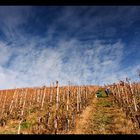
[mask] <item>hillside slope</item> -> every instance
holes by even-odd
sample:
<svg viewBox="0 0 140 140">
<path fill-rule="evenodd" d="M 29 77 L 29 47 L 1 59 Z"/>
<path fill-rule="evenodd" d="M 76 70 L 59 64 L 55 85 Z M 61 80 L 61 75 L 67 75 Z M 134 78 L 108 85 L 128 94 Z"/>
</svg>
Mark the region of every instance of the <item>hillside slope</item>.
<svg viewBox="0 0 140 140">
<path fill-rule="evenodd" d="M 74 132 L 71 133 L 78 134 L 134 134 L 139 132 L 136 132 L 134 126 L 131 121 L 132 120 L 128 120 L 125 115 L 122 111 L 117 105 L 113 103 L 113 96 L 111 95 L 108 97 L 106 97 L 94 98 L 92 104 L 86 108 L 79 118 L 79 119 L 77 122 L 76 128 Z"/>
</svg>

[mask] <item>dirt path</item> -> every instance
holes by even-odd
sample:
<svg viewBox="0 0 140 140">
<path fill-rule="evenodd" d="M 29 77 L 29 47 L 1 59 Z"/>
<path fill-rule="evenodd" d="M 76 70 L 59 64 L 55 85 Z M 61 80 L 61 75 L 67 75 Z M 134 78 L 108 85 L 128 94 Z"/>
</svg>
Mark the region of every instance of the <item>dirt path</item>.
<svg viewBox="0 0 140 140">
<path fill-rule="evenodd" d="M 90 116 L 90 112 L 92 112 L 94 107 L 95 107 L 95 105 L 97 100 L 95 97 L 92 102 L 92 107 L 91 105 L 87 107 L 84 111 L 80 116 L 78 122 L 77 120 L 76 129 L 74 133 L 75 134 L 83 134 L 85 129 L 86 131 L 88 128 L 88 123 Z"/>
<path fill-rule="evenodd" d="M 125 118 L 127 117 L 125 115 L 122 111 L 118 106 L 113 104 L 113 98 L 111 95 L 110 97 L 98 98 L 94 98 L 92 104 L 86 108 L 82 114 L 80 116 L 77 122 L 75 132 L 74 130 L 74 134 L 133 134 L 131 133 L 135 134 L 134 131 L 133 125 L 131 121 Z"/>
</svg>

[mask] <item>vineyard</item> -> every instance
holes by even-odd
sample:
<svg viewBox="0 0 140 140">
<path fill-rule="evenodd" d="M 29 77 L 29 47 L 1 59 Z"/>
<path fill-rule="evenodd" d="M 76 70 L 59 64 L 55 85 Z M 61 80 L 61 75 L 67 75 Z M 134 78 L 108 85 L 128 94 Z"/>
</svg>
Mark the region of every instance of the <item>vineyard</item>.
<svg viewBox="0 0 140 140">
<path fill-rule="evenodd" d="M 21 88 L 5 90 L 1 90 L 0 93 L 0 127 L 1 133 L 5 133 L 6 134 L 10 133 L 17 134 L 65 134 L 71 132 L 75 127 L 76 121 L 79 115 L 91 102 L 92 100 L 95 96 L 95 94 L 99 87 L 97 86 L 71 86 L 69 83 L 69 86 L 60 87 L 58 81 L 57 81 L 55 85 L 54 83 L 48 87 L 44 86 L 40 88 Z"/>
<path fill-rule="evenodd" d="M 133 123 L 135 129 L 139 129 L 140 127 L 140 83 L 134 83 L 136 82 L 131 83 L 131 81 L 127 78 L 126 77 L 126 81 L 120 81 L 119 83 L 115 83 L 112 85 L 110 85 L 110 88 L 114 98 L 112 99 L 114 99 L 114 103 L 119 105 L 118 106 L 122 109 L 122 111 L 125 113 L 126 117 L 126 118 L 130 119 Z"/>
<path fill-rule="evenodd" d="M 108 87 L 110 87 L 110 95 L 108 99 L 110 98 L 112 102 L 111 104 L 117 105 L 125 115 L 126 120 L 131 120 L 132 123 L 135 130 L 140 130 L 140 83 L 131 82 L 128 78 L 124 81 L 120 81 L 119 83 L 114 83 L 114 84 L 101 87 L 97 86 L 74 86 L 69 83 L 68 86 L 60 86 L 58 82 L 54 83 L 48 87 L 44 86 L 43 87 L 25 88 L 21 88 L 5 90 L 0 90 L 0 133 L 3 134 L 71 134 L 75 131 L 76 125 L 79 120 L 79 116 L 85 111 L 88 106 L 92 106 L 90 107 L 93 108 L 92 103 L 96 98 L 95 94 L 101 89 L 104 90 Z M 105 100 L 101 99 L 102 104 L 105 104 Z M 95 115 L 99 114 L 98 109 Z M 97 105 L 99 100 L 97 98 Z"/>
</svg>

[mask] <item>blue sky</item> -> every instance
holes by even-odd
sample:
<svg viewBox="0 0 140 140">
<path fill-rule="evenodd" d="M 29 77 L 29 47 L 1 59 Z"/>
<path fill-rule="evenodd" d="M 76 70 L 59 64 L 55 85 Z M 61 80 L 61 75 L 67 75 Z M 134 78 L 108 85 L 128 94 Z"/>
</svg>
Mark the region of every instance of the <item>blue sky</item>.
<svg viewBox="0 0 140 140">
<path fill-rule="evenodd" d="M 24 87 L 48 85 L 58 79 L 61 85 L 67 85 L 69 80 L 73 84 L 98 84 L 102 85 L 106 83 L 111 83 L 116 82 L 127 77 L 131 78 L 134 81 L 138 81 L 137 69 L 140 69 L 140 7 L 138 6 L 0 6 L 0 89 L 20 87 Z"/>
</svg>

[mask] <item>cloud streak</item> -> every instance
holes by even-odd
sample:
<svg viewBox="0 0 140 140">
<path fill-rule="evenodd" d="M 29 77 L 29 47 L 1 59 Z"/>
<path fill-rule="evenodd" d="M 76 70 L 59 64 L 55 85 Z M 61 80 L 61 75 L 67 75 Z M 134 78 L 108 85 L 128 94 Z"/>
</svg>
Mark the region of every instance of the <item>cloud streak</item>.
<svg viewBox="0 0 140 140">
<path fill-rule="evenodd" d="M 128 76 L 134 80 L 136 71 L 140 66 L 137 62 L 132 68 L 131 64 L 124 67 L 123 61 L 132 53 L 130 49 L 126 54 L 127 44 L 123 39 L 118 37 L 114 39 L 111 38 L 117 34 L 118 30 L 111 25 L 117 21 L 121 23 L 119 15 L 113 16 L 106 7 L 103 8 L 105 12 L 104 14 L 108 13 L 106 17 L 102 17 L 103 13 L 99 11 L 99 7 L 92 8 L 86 7 L 82 7 L 77 9 L 73 7 L 54 8 L 54 11 L 61 9 L 59 13 L 54 14 L 51 7 L 43 7 L 47 9 L 45 15 L 43 10 L 39 10 L 35 11 L 36 7 L 23 7 L 17 8 L 13 7 L 8 10 L 4 14 L 5 8 L 0 8 L 0 17 L 4 20 L 0 20 L 1 30 L 5 36 L 5 39 L 0 39 L 0 89 L 20 87 L 24 87 L 48 85 L 52 82 L 59 80 L 61 85 L 67 85 L 69 80 L 74 84 L 98 84 L 102 85 L 106 83 L 112 83 Z M 131 8 L 130 15 L 135 15 L 136 8 Z M 122 10 L 118 7 L 114 9 L 118 9 L 118 13 L 122 13 L 122 11 L 128 11 L 129 8 Z M 102 34 L 110 39 L 99 38 L 100 34 Z M 109 26 L 104 30 L 102 30 L 104 26 L 101 23 Z M 37 14 L 39 13 L 43 14 L 43 19 Z M 51 19 L 50 13 L 54 17 Z M 132 26 L 133 23 L 129 24 L 128 26 Z M 82 19 L 80 15 L 84 15 Z M 10 16 L 7 14 L 10 12 Z M 60 16 L 61 13 L 64 16 Z"/>
<path fill-rule="evenodd" d="M 17 55 L 12 59 L 8 68 L 0 67 L 1 73 L 1 78 L 0 82 L 1 88 L 9 88 L 27 86 L 41 86 L 46 83 L 48 86 L 51 81 L 59 80 L 62 85 L 66 85 L 69 80 L 74 84 L 98 84 L 109 83 L 113 82 L 118 79 L 118 75 L 121 67 L 120 65 L 123 55 L 123 50 L 124 46 L 121 42 L 117 42 L 113 44 L 103 44 L 100 40 L 94 41 L 92 45 L 82 45 L 82 43 L 76 40 L 72 40 L 68 42 L 63 40 L 62 40 L 55 49 L 51 48 L 44 48 L 40 50 L 33 46 L 38 43 L 38 41 L 34 42 L 35 43 L 29 45 L 25 44 L 24 48 L 10 48 L 9 51 L 5 51 L 5 48 L 3 47 L 4 56 L 10 61 L 12 55 L 15 53 Z"/>
</svg>

